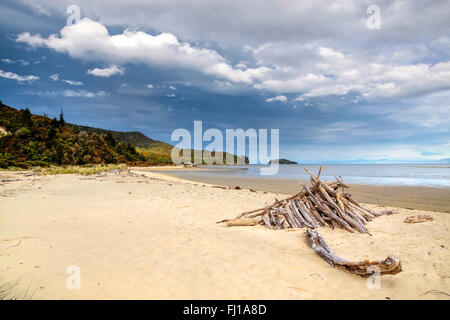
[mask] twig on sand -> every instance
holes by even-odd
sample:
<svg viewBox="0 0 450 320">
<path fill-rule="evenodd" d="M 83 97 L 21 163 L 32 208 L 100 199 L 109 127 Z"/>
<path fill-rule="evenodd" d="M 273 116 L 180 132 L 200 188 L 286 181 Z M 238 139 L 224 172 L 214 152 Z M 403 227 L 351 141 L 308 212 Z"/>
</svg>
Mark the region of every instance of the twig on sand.
<svg viewBox="0 0 450 320">
<path fill-rule="evenodd" d="M 9 182 L 20 181 L 20 179 L 18 178 L 5 178 L 7 179 L 2 179 L 2 182 Z"/>
<path fill-rule="evenodd" d="M 8 248 L 10 248 L 19 246 L 22 242 L 22 240 L 19 240 L 19 242 L 17 244 L 9 246 Z"/>
<path fill-rule="evenodd" d="M 442 294 L 448 296 L 450 296 L 450 294 L 449 294 L 446 292 L 438 290 L 432 289 L 434 290 L 429 290 L 419 296 L 421 296 L 426 295 L 432 293 L 438 294 Z"/>
</svg>

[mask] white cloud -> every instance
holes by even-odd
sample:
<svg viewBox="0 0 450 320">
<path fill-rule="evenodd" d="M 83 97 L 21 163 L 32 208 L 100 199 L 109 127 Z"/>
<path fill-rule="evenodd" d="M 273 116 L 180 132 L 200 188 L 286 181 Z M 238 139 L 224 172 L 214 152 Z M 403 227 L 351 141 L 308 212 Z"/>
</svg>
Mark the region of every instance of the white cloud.
<svg viewBox="0 0 450 320">
<path fill-rule="evenodd" d="M 15 64 L 15 61 L 12 60 L 7 58 L 3 58 L 2 60 L 1 58 L 1 62 L 8 64 Z"/>
<path fill-rule="evenodd" d="M 389 99 L 415 95 L 421 95 L 450 88 L 450 61 L 433 64 L 408 64 L 399 66 L 389 61 L 384 62 L 377 57 L 361 57 L 343 53 L 331 48 L 320 46 L 311 46 L 301 47 L 301 51 L 305 57 L 303 62 L 288 68 L 278 64 L 281 60 L 285 61 L 284 56 L 276 56 L 270 51 L 273 45 L 267 45 L 253 50 L 260 63 L 269 64 L 275 66 L 275 71 L 268 73 L 268 77 L 253 86 L 258 89 L 280 93 L 301 93 L 296 100 L 303 100 L 307 98 L 331 95 L 346 95 L 352 92 L 359 94 L 367 100 Z M 289 53 L 298 56 L 299 52 L 294 51 Z M 267 49 L 269 55 L 263 54 Z"/>
<path fill-rule="evenodd" d="M 83 85 L 83 82 L 79 81 L 65 80 L 66 79 L 62 80 L 64 82 L 68 84 L 76 86 L 79 86 Z"/>
<path fill-rule="evenodd" d="M 17 62 L 11 59 L 5 58 L 3 58 L 1 59 L 0 60 L 3 63 L 10 64 L 14 64 Z M 18 60 L 18 61 L 21 65 L 25 66 L 29 65 L 29 62 L 25 60 L 21 59 Z"/>
<path fill-rule="evenodd" d="M 59 78 L 59 74 L 52 74 L 49 78 L 53 81 L 59 81 L 59 80 L 68 84 L 76 86 L 80 86 L 83 85 L 83 82 L 79 81 L 68 80 L 66 79 L 61 79 Z"/>
<path fill-rule="evenodd" d="M 152 85 L 154 84 L 147 84 L 147 86 L 146 87 L 150 89 L 155 87 Z"/>
<path fill-rule="evenodd" d="M 176 97 L 176 95 L 172 93 L 173 94 L 167 94 L 166 96 L 170 98 L 172 98 Z"/>
<path fill-rule="evenodd" d="M 118 74 L 119 75 L 123 75 L 125 69 L 120 67 L 115 66 L 117 65 L 113 65 L 107 68 L 102 68 L 104 69 L 98 68 L 90 69 L 86 72 L 89 74 L 100 77 L 110 77 L 110 76 Z"/>
<path fill-rule="evenodd" d="M 15 73 L 10 72 L 6 72 L 2 70 L 0 70 L 0 77 L 6 78 L 9 79 L 16 80 L 19 82 L 23 82 L 25 81 L 32 82 L 39 79 L 39 77 L 33 75 L 21 76 Z"/>
<path fill-rule="evenodd" d="M 262 76 L 270 69 L 266 67 L 252 68 L 244 70 L 235 69 L 227 63 L 225 59 L 214 50 L 194 47 L 186 42 L 180 42 L 174 34 L 164 33 L 154 36 L 141 31 L 125 30 L 122 34 L 110 35 L 106 27 L 100 23 L 85 18 L 76 24 L 64 27 L 60 32 L 60 36 L 52 35 L 47 38 L 43 38 L 39 35 L 32 35 L 27 32 L 19 35 L 15 41 L 27 43 L 30 47 L 38 47 L 42 46 L 50 48 L 58 52 L 64 52 L 73 57 L 88 60 L 101 60 L 112 64 L 143 63 L 148 65 L 188 69 L 197 71 L 201 73 L 226 79 L 230 81 L 250 84 L 253 80 Z M 101 69 L 93 69 L 90 74 L 102 74 Z"/>
<path fill-rule="evenodd" d="M 62 96 L 72 98 L 91 98 L 109 96 L 109 93 L 102 91 L 92 92 L 84 90 L 65 90 L 61 91 L 25 91 L 26 94 L 47 97 Z"/>
<path fill-rule="evenodd" d="M 176 87 L 175 87 L 171 85 L 167 88 L 174 90 L 177 90 Z"/>
<path fill-rule="evenodd" d="M 90 92 L 83 90 L 78 91 L 70 90 L 65 90 L 63 93 L 64 96 L 69 97 L 78 97 L 89 98 L 100 97 L 108 95 L 106 92 L 102 91 L 94 92 Z"/>
<path fill-rule="evenodd" d="M 283 95 L 281 95 L 271 98 L 266 99 L 265 101 L 270 102 L 278 101 L 281 102 L 285 102 L 287 101 L 287 97 Z"/>
</svg>

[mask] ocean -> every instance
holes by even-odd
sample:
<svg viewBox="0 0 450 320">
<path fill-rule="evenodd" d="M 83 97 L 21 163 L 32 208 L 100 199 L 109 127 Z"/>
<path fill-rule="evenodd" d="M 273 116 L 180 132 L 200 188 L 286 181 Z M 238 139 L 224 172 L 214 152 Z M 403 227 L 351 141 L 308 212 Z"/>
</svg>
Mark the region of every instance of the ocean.
<svg viewBox="0 0 450 320">
<path fill-rule="evenodd" d="M 310 170 L 315 173 L 322 167 L 321 180 L 330 180 L 337 176 L 342 176 L 346 184 L 375 185 L 410 186 L 443 187 L 450 187 L 450 164 L 349 164 L 329 165 L 305 165 Z M 302 165 L 280 165 L 278 173 L 272 176 L 260 175 L 260 169 L 264 165 L 235 165 L 231 166 L 204 166 L 205 170 L 194 171 L 170 172 L 170 174 L 180 177 L 188 178 L 215 177 L 252 178 L 302 180 L 302 181 L 309 180 L 309 176 L 304 170 Z"/>
</svg>

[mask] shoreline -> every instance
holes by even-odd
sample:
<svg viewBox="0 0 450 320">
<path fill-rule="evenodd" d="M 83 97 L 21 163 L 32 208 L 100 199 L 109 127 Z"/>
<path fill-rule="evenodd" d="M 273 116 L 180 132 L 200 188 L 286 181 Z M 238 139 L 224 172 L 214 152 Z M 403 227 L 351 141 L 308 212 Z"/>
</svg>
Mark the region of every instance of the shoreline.
<svg viewBox="0 0 450 320">
<path fill-rule="evenodd" d="M 375 185 L 349 184 L 350 188 L 346 190 L 358 202 L 409 209 L 414 209 L 450 213 L 450 188 L 421 186 L 383 185 Z M 258 191 L 270 192 L 291 195 L 297 193 L 301 184 L 308 184 L 307 181 L 288 179 L 265 178 L 257 177 L 227 176 L 212 175 L 208 176 L 204 175 L 196 175 L 193 171 L 198 171 L 202 169 L 192 170 L 174 169 L 169 172 L 158 172 L 161 174 L 196 182 L 227 186 L 239 186 L 244 189 L 252 189 Z M 133 168 L 133 170 L 145 172 L 166 171 L 162 168 L 158 170 L 149 167 L 144 168 Z"/>
</svg>

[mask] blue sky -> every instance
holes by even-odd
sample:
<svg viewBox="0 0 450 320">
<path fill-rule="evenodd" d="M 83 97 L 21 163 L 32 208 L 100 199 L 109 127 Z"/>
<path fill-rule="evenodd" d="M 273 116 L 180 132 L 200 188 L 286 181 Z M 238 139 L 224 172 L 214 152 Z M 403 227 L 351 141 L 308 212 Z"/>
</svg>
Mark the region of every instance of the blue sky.
<svg viewBox="0 0 450 320">
<path fill-rule="evenodd" d="M 68 122 L 125 131 L 138 130 L 155 139 L 169 142 L 172 131 L 177 128 L 193 129 L 193 120 L 203 120 L 203 129 L 252 128 L 280 128 L 280 157 L 305 162 L 362 160 L 375 161 L 417 161 L 450 158 L 450 3 L 446 1 L 377 1 L 380 11 L 380 29 L 369 29 L 366 24 L 370 1 L 267 1 L 263 3 L 252 1 L 101 1 L 7 0 L 0 3 L 0 97 L 4 103 L 19 108 L 29 107 L 32 112 L 56 116 L 62 107 Z M 68 5 L 78 5 L 81 10 L 81 21 L 66 27 Z"/>
</svg>

